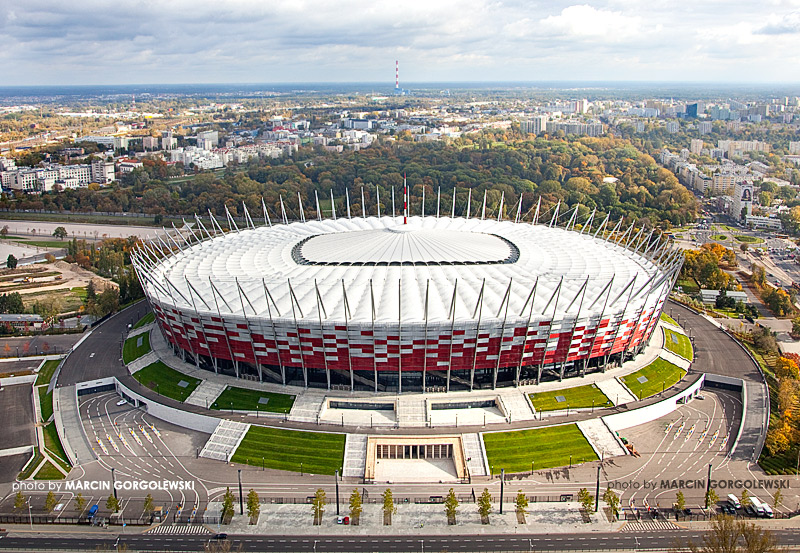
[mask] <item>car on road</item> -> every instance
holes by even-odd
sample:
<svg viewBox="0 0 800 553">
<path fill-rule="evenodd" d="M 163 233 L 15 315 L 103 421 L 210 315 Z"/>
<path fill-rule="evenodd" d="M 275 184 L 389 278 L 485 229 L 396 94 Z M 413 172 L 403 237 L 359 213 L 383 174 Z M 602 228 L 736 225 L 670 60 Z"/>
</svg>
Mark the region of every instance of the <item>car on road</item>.
<svg viewBox="0 0 800 553">
<path fill-rule="evenodd" d="M 756 516 L 756 512 L 753 506 L 749 504 L 744 507 L 744 509 L 745 513 L 749 516 Z"/>
<path fill-rule="evenodd" d="M 117 406 L 121 406 L 127 404 L 127 400 L 123 399 L 122 399 L 117 402 L 116 403 Z"/>
<path fill-rule="evenodd" d="M 216 533 L 218 534 L 214 534 L 212 538 L 214 540 L 226 540 L 229 538 L 228 537 L 227 533 Z"/>
<path fill-rule="evenodd" d="M 338 524 L 349 525 L 350 523 L 350 517 L 348 516 L 337 516 L 336 523 Z"/>
</svg>

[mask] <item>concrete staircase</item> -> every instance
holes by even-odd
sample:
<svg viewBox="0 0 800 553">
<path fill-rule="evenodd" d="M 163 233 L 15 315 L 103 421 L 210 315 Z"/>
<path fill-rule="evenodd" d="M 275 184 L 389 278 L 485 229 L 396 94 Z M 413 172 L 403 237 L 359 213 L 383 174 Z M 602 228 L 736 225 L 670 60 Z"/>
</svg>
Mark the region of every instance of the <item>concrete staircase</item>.
<svg viewBox="0 0 800 553">
<path fill-rule="evenodd" d="M 343 477 L 359 478 L 363 478 L 365 473 L 367 446 L 367 435 L 361 434 L 347 434 L 346 439 L 343 469 Z"/>
<path fill-rule="evenodd" d="M 398 426 L 404 427 L 425 427 L 427 422 L 426 403 L 424 396 L 414 395 L 416 396 L 399 396 L 397 403 L 397 410 L 396 414 Z"/>
<path fill-rule="evenodd" d="M 222 419 L 214 431 L 205 444 L 199 455 L 201 457 L 228 462 L 233 455 L 249 429 L 251 425 L 239 422 Z"/>
<path fill-rule="evenodd" d="M 155 362 L 159 360 L 158 354 L 152 351 L 151 351 L 143 356 L 136 359 L 130 363 L 129 363 L 127 367 L 130 374 L 133 374 L 142 369 Z"/>
<path fill-rule="evenodd" d="M 627 388 L 622 385 L 619 381 L 613 378 L 612 378 L 596 382 L 597 387 L 605 394 L 614 405 L 621 405 L 637 401 L 639 400 L 629 392 Z"/>
<path fill-rule="evenodd" d="M 197 388 L 192 393 L 185 402 L 194 405 L 205 408 L 210 408 L 222 392 L 227 388 L 226 384 L 209 380 L 203 380 Z"/>
<path fill-rule="evenodd" d="M 602 458 L 617 456 L 627 455 L 627 451 L 619 442 L 607 425 L 599 418 L 595 418 L 578 422 L 577 425 L 592 447 L 597 455 Z"/>
<path fill-rule="evenodd" d="M 317 423 L 325 400 L 325 396 L 309 393 L 305 393 L 297 396 L 288 417 L 289 420 L 299 422 L 306 422 Z"/>
<path fill-rule="evenodd" d="M 482 444 L 482 439 L 480 435 L 476 433 L 462 434 L 462 443 L 469 473 L 472 477 L 487 476 L 488 472 L 486 466 L 486 461 Z"/>
<path fill-rule="evenodd" d="M 523 392 L 517 389 L 505 391 L 498 394 L 502 399 L 503 407 L 506 409 L 509 422 L 517 422 L 525 420 L 531 420 L 535 418 L 535 415 Z"/>
</svg>

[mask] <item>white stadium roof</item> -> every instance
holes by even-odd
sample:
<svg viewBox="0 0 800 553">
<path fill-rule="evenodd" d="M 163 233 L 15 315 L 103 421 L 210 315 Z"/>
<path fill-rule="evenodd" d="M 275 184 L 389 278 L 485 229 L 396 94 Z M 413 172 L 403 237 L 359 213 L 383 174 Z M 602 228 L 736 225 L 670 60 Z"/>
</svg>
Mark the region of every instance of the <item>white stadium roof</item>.
<svg viewBox="0 0 800 553">
<path fill-rule="evenodd" d="M 638 248 L 627 248 L 591 234 L 546 225 L 463 218 L 411 217 L 405 226 L 401 217 L 331 219 L 243 229 L 181 247 L 156 262 L 141 256 L 138 265 L 146 270 L 143 283 L 158 300 L 191 310 L 215 313 L 313 321 L 388 322 L 441 322 L 454 319 L 510 319 L 559 314 L 614 312 L 642 302 L 650 289 L 666 284 L 667 271 L 643 255 L 651 241 L 642 239 Z M 536 283 L 532 312 L 530 301 Z"/>
</svg>

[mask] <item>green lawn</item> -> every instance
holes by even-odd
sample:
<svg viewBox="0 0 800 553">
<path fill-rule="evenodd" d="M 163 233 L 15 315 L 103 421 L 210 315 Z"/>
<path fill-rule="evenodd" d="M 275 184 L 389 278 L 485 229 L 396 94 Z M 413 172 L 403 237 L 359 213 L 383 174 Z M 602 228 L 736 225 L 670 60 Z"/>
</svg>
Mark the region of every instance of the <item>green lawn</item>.
<svg viewBox="0 0 800 553">
<path fill-rule="evenodd" d="M 295 399 L 293 395 L 266 392 L 229 386 L 222 393 L 211 407 L 213 409 L 224 410 L 228 409 L 250 411 L 261 411 L 281 413 L 290 412 Z M 268 399 L 267 403 L 258 403 L 261 398 Z"/>
<path fill-rule="evenodd" d="M 58 480 L 66 478 L 50 461 L 46 461 L 42 467 L 34 476 L 34 480 Z"/>
<path fill-rule="evenodd" d="M 123 360 L 125 364 L 127 364 L 144 355 L 150 352 L 149 333 L 144 333 L 126 340 L 123 347 Z M 139 345 L 141 339 L 141 345 Z"/>
<path fill-rule="evenodd" d="M 665 345 L 666 349 L 690 361 L 693 361 L 693 352 L 691 342 L 688 337 L 668 329 L 664 329 L 665 337 Z"/>
<path fill-rule="evenodd" d="M 51 379 L 61 360 L 59 358 L 54 360 L 49 360 L 44 363 L 38 374 L 35 384 L 36 386 L 49 384 Z"/>
<path fill-rule="evenodd" d="M 686 373 L 686 371 L 675 365 L 661 358 L 658 358 L 650 364 L 635 372 L 622 378 L 623 383 L 640 399 L 643 399 L 659 393 L 680 381 Z M 639 382 L 639 377 L 644 377 L 648 380 L 644 382 Z"/>
<path fill-rule="evenodd" d="M 34 448 L 34 457 L 24 468 L 19 474 L 17 478 L 19 480 L 24 480 L 30 478 L 33 472 L 38 466 L 44 458 L 44 457 L 38 448 Z"/>
<path fill-rule="evenodd" d="M 534 407 L 538 411 L 549 411 L 570 408 L 608 407 L 613 405 L 607 396 L 594 384 L 545 392 L 528 394 Z M 560 396 L 565 400 L 560 402 L 556 398 Z"/>
<path fill-rule="evenodd" d="M 723 234 L 715 234 L 710 237 L 711 240 L 720 241 L 726 241 L 728 240 L 728 236 Z"/>
<path fill-rule="evenodd" d="M 694 294 L 699 293 L 700 288 L 696 280 L 692 278 L 693 279 L 679 279 L 676 284 L 676 286 L 680 286 L 685 294 Z"/>
<path fill-rule="evenodd" d="M 147 366 L 133 374 L 134 378 L 145 386 L 155 391 L 161 395 L 180 401 L 185 401 L 199 384 L 201 380 L 183 374 L 169 367 L 160 361 L 158 361 Z M 180 381 L 186 382 L 187 386 L 179 386 Z"/>
<path fill-rule="evenodd" d="M 45 448 L 50 455 L 60 466 L 68 472 L 71 468 L 57 432 L 55 425 L 55 420 L 49 424 L 43 427 L 43 432 Z"/>
<path fill-rule="evenodd" d="M 9 236 L 8 239 L 14 241 L 22 243 L 33 246 L 45 248 L 67 248 L 69 243 L 70 242 L 66 240 L 62 241 L 56 240 L 33 240 L 26 238 L 13 236 Z"/>
<path fill-rule="evenodd" d="M 671 317 L 665 313 L 662 312 L 660 319 L 666 322 L 676 326 L 679 326 L 677 322 Z"/>
<path fill-rule="evenodd" d="M 47 390 L 47 386 L 42 386 L 38 388 L 39 399 L 40 405 L 40 409 L 43 421 L 48 421 L 53 413 L 53 409 L 52 392 L 48 393 Z"/>
<path fill-rule="evenodd" d="M 149 312 L 140 319 L 133 327 L 134 330 L 155 321 L 155 316 L 153 312 Z"/>
<path fill-rule="evenodd" d="M 737 241 L 749 244 L 764 243 L 764 241 L 762 238 L 746 235 L 735 235 L 734 237 Z"/>
<path fill-rule="evenodd" d="M 597 456 L 575 423 L 564 425 L 527 430 L 491 433 L 483 433 L 486 455 L 493 473 L 498 474 L 502 468 L 511 473 L 522 473 L 530 471 L 532 461 L 536 470 L 569 465 L 571 457 L 574 464 L 597 460 Z"/>
<path fill-rule="evenodd" d="M 345 434 L 308 432 L 251 426 L 232 458 L 233 462 L 262 467 L 269 468 L 297 472 L 301 472 L 302 462 L 302 473 L 333 475 L 336 470 L 342 469 L 344 456 Z"/>
</svg>

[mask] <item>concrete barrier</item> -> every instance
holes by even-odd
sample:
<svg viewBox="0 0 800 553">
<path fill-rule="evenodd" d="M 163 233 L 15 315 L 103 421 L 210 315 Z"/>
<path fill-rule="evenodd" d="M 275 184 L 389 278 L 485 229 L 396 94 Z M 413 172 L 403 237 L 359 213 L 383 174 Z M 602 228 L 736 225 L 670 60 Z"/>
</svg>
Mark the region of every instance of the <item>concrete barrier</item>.
<svg viewBox="0 0 800 553">
<path fill-rule="evenodd" d="M 186 411 L 165 405 L 149 399 L 131 390 L 126 386 L 114 378 L 117 391 L 122 393 L 130 399 L 134 400 L 136 407 L 143 406 L 146 412 L 154 417 L 174 425 L 209 434 L 213 433 L 220 421 L 218 418 Z"/>
<path fill-rule="evenodd" d="M 695 396 L 702 387 L 705 379 L 705 375 L 701 374 L 697 381 L 686 389 L 672 396 L 655 403 L 640 408 L 625 412 L 617 413 L 603 417 L 604 423 L 614 432 L 640 425 L 655 420 L 668 414 L 676 410 L 679 403 L 684 403 L 687 399 Z"/>
</svg>

